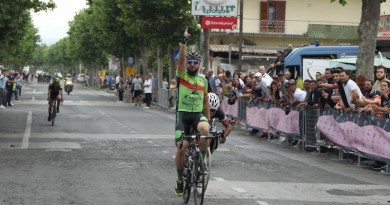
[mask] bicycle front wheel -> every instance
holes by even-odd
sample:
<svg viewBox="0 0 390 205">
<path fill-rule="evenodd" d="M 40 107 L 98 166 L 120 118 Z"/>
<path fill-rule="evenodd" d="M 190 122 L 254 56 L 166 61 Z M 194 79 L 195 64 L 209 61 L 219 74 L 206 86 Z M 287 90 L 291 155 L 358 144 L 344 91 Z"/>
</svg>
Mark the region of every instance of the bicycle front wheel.
<svg viewBox="0 0 390 205">
<path fill-rule="evenodd" d="M 183 201 L 186 205 L 187 204 L 190 198 L 192 185 L 191 184 L 191 176 L 192 176 L 190 172 L 188 170 L 185 174 L 184 172 L 185 178 L 183 181 L 184 184 L 183 185 L 184 190 L 183 191 Z"/>
<path fill-rule="evenodd" d="M 194 179 L 193 187 L 194 197 L 194 201 L 196 205 L 201 205 L 203 204 L 205 189 L 205 170 L 203 158 L 199 155 L 197 160 L 194 160 L 194 165 L 192 166 L 196 169 L 193 170 L 193 181 Z"/>
<path fill-rule="evenodd" d="M 210 146 L 207 150 L 204 161 L 205 162 L 204 165 L 205 165 L 204 169 L 205 177 L 205 187 L 204 189 L 206 190 L 208 185 L 209 179 L 210 177 L 212 160 Z"/>
</svg>

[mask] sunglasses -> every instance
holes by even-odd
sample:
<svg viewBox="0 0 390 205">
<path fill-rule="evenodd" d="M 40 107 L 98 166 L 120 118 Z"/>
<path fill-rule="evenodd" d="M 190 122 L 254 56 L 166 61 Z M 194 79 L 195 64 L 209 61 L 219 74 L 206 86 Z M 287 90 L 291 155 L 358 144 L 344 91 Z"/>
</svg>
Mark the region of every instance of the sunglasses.
<svg viewBox="0 0 390 205">
<path fill-rule="evenodd" d="M 200 62 L 201 61 L 195 60 L 187 60 L 186 63 L 192 65 L 198 65 Z"/>
</svg>

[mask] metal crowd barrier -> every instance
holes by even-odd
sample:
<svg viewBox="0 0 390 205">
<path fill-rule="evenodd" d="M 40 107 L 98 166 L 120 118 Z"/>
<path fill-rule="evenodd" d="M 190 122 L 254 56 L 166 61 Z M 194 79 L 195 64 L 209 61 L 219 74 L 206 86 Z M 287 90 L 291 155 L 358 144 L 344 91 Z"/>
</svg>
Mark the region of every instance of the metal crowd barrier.
<svg viewBox="0 0 390 205">
<path fill-rule="evenodd" d="M 169 97 L 170 97 L 172 92 L 171 91 L 170 89 L 166 89 L 160 88 L 158 89 L 157 98 L 157 105 L 161 108 L 165 109 L 169 108 Z M 176 98 L 172 99 L 173 108 L 176 104 Z"/>
<path fill-rule="evenodd" d="M 302 149 L 315 148 L 319 151 L 321 150 L 321 146 L 330 146 L 323 141 L 330 138 L 326 138 L 317 128 L 317 123 L 320 117 L 326 115 L 333 115 L 337 123 L 352 122 L 361 127 L 369 125 L 373 125 L 383 129 L 383 130 L 390 133 L 390 123 L 388 118 L 378 118 L 361 113 L 357 114 L 345 113 L 330 109 L 329 110 L 307 109 L 292 107 L 290 111 L 294 114 L 283 115 L 284 110 L 274 104 L 265 102 L 255 103 L 248 103 L 244 100 L 239 100 L 233 105 L 228 105 L 226 101 L 228 99 L 222 99 L 222 108 L 229 117 L 242 119 L 246 124 L 246 128 L 261 129 L 268 129 L 268 139 L 271 140 L 270 134 L 284 135 L 287 138 L 291 138 L 297 140 Z M 339 149 L 339 158 L 342 159 L 343 153 L 350 153 L 358 156 L 358 164 L 360 167 L 361 157 L 381 161 L 387 163 L 387 173 L 389 170 L 390 158 L 376 156 L 352 147 L 344 146 L 331 141 L 329 142 L 336 145 L 333 148 Z M 296 129 L 293 129 L 291 124 L 294 124 L 300 127 Z"/>
</svg>

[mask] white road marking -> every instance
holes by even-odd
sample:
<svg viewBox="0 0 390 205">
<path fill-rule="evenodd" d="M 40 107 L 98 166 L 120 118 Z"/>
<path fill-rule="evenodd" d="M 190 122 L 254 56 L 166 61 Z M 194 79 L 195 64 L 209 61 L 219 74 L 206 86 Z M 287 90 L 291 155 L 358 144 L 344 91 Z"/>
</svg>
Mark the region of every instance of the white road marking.
<svg viewBox="0 0 390 205">
<path fill-rule="evenodd" d="M 159 147 L 159 145 L 155 144 L 157 145 L 152 145 L 155 147 Z"/>
<path fill-rule="evenodd" d="M 146 141 L 149 143 L 155 143 L 152 141 Z"/>
<path fill-rule="evenodd" d="M 245 189 L 234 187 L 232 187 L 232 189 L 240 193 L 246 193 L 247 191 Z"/>
<path fill-rule="evenodd" d="M 220 198 L 225 196 L 229 198 L 251 199 L 291 201 L 304 201 L 308 204 L 312 202 L 328 204 L 388 204 L 390 189 L 390 187 L 385 185 L 361 184 L 337 184 L 315 183 L 278 182 L 263 182 L 241 181 L 230 181 L 220 182 L 212 180 L 208 183 L 207 191 L 209 198 Z M 246 192 L 239 192 L 241 189 L 234 187 L 245 187 Z M 226 187 L 232 187 L 232 189 L 226 189 Z M 362 193 L 369 193 L 367 194 L 360 194 Z M 348 194 L 343 194 L 344 192 Z"/>
<path fill-rule="evenodd" d="M 221 182 L 227 181 L 222 178 L 218 177 L 214 177 L 215 180 Z"/>
<path fill-rule="evenodd" d="M 104 115 L 106 114 L 102 111 L 98 109 L 96 110 L 101 113 L 103 115 Z"/>
<path fill-rule="evenodd" d="M 258 201 L 256 202 L 260 205 L 270 205 L 270 204 L 264 201 Z"/>
<path fill-rule="evenodd" d="M 23 92 L 23 94 L 43 94 L 46 92 L 35 92 L 35 90 L 32 92 Z"/>
<path fill-rule="evenodd" d="M 29 139 L 31 135 L 31 131 L 32 115 L 32 111 L 29 111 L 27 118 L 26 127 L 24 135 L 22 142 L 21 149 L 27 149 L 29 145 Z"/>
</svg>

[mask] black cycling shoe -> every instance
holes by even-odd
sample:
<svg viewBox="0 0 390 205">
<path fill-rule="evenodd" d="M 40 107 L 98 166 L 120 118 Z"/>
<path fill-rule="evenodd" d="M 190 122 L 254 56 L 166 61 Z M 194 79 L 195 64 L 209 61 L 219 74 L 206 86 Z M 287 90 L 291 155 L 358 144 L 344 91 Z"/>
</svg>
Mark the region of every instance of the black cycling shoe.
<svg viewBox="0 0 390 205">
<path fill-rule="evenodd" d="M 57 107 L 57 113 L 59 113 L 59 107 Z"/>
<path fill-rule="evenodd" d="M 49 114 L 48 119 L 48 121 L 51 121 L 51 116 Z"/>
<path fill-rule="evenodd" d="M 176 183 L 175 192 L 177 196 L 182 197 L 183 195 L 184 190 L 184 186 L 183 181 L 176 180 Z"/>
</svg>

